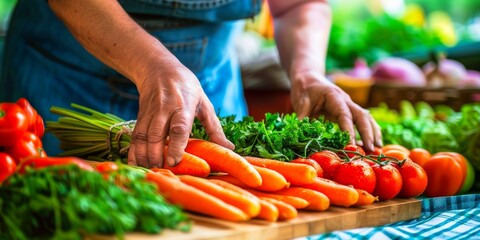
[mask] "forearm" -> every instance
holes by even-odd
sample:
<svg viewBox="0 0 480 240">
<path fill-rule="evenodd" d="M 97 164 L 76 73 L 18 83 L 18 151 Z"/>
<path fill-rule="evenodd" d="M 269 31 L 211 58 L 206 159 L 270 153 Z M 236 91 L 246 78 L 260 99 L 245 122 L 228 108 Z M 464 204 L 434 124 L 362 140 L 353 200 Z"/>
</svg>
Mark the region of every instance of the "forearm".
<svg viewBox="0 0 480 240">
<path fill-rule="evenodd" d="M 142 82 L 144 73 L 150 66 L 152 62 L 161 62 L 166 67 L 178 65 L 180 64 L 172 54 L 155 38 L 149 34 L 133 21 L 123 9 L 117 1 L 111 0 L 85 0 L 81 1 L 75 0 L 49 0 L 49 4 L 57 16 L 62 20 L 73 35 L 90 53 L 103 62 L 131 80 L 139 87 Z"/>
<path fill-rule="evenodd" d="M 287 72 L 291 79 L 297 79 L 297 76 L 307 73 L 321 74 L 325 74 L 325 62 L 328 44 L 329 35 L 331 24 L 331 12 L 328 3 L 324 1 L 304 1 L 306 0 L 284 2 L 270 0 L 270 8 L 275 20 L 275 38 L 280 56 L 281 64 Z"/>
</svg>

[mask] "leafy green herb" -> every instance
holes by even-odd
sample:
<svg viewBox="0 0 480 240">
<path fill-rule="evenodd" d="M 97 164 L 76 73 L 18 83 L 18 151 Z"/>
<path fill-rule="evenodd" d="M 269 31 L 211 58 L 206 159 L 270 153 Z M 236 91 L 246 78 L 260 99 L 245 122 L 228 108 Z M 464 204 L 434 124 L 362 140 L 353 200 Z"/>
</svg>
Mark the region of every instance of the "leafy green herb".
<svg viewBox="0 0 480 240">
<path fill-rule="evenodd" d="M 452 133 L 455 137 L 459 145 L 459 152 L 463 154 L 473 165 L 477 170 L 480 170 L 480 104 L 467 104 L 463 106 L 459 112 L 454 114 L 447 119 L 447 123 Z"/>
<path fill-rule="evenodd" d="M 221 117 L 220 121 L 227 138 L 235 144 L 235 151 L 241 155 L 247 155 L 289 161 L 299 157 L 305 157 L 315 152 L 322 150 L 326 147 L 338 149 L 343 149 L 349 141 L 349 136 L 348 132 L 341 131 L 337 125 L 331 122 L 325 121 L 323 117 L 317 119 L 313 118 L 307 118 L 299 119 L 295 113 L 282 115 L 278 113 L 267 113 L 264 120 L 260 121 L 254 121 L 252 117 L 246 117 L 239 121 L 235 121 L 235 116 Z M 196 138 L 209 139 L 199 120 L 193 125 L 192 136 Z"/>
<path fill-rule="evenodd" d="M 74 165 L 50 167 L 36 170 L 30 169 L 23 175 L 16 174 L 11 177 L 6 184 L 0 186 L 0 239 L 29 239 L 33 238 L 74 239 L 81 239 L 83 235 L 94 234 L 116 234 L 118 238 L 123 236 L 126 232 L 139 231 L 150 233 L 157 233 L 166 228 L 188 230 L 189 226 L 186 216 L 178 207 L 168 204 L 158 192 L 156 186 L 144 180 L 144 173 L 122 168 L 106 177 L 97 172 L 84 171 Z"/>
</svg>

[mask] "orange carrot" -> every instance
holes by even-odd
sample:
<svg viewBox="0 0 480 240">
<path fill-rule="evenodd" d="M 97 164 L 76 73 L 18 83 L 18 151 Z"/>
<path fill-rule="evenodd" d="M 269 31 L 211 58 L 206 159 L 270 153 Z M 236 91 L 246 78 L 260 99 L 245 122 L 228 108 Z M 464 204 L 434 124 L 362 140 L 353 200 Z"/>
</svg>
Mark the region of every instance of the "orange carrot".
<svg viewBox="0 0 480 240">
<path fill-rule="evenodd" d="M 296 208 L 295 208 L 289 204 L 279 200 L 273 198 L 265 197 L 261 197 L 261 199 L 273 204 L 278 210 L 279 212 L 278 220 L 289 220 L 297 217 L 298 216 L 298 212 Z"/>
<path fill-rule="evenodd" d="M 198 189 L 188 185 L 174 178 L 161 174 L 153 172 L 146 172 L 146 179 L 157 185 L 159 191 L 170 203 L 178 205 L 186 210 L 211 216 L 221 219 L 238 222 L 242 221 L 246 221 L 251 218 L 241 210 L 213 196 Z"/>
<path fill-rule="evenodd" d="M 262 185 L 256 188 L 262 188 L 263 191 L 267 191 L 271 192 L 280 190 L 284 188 L 289 187 L 290 183 L 288 182 L 287 181 L 283 175 L 274 170 L 269 169 L 264 167 L 254 166 L 254 168 L 258 171 L 262 178 Z"/>
<path fill-rule="evenodd" d="M 278 220 L 279 216 L 279 209 L 272 203 L 266 200 L 259 198 L 261 209 L 259 214 L 256 218 L 265 220 L 271 222 L 275 222 Z"/>
<path fill-rule="evenodd" d="M 302 209 L 308 210 L 319 211 L 323 211 L 329 208 L 330 204 L 330 201 L 328 197 L 324 194 L 318 191 L 313 190 L 311 189 L 299 187 L 291 187 L 289 188 L 283 189 L 279 191 L 275 192 L 275 194 L 285 195 L 290 196 L 299 197 L 306 200 L 306 201 L 310 204 L 306 207 Z"/>
<path fill-rule="evenodd" d="M 251 189 L 245 189 L 260 198 L 263 197 L 272 198 L 286 203 L 293 206 L 293 207 L 297 209 L 301 209 L 307 207 L 309 203 L 305 200 L 299 197 L 283 195 L 271 193 L 263 192 Z"/>
<path fill-rule="evenodd" d="M 357 202 L 359 197 L 358 192 L 354 188 L 341 184 L 335 182 L 324 178 L 317 177 L 312 184 L 300 185 L 300 187 L 308 188 L 314 190 L 318 191 L 326 195 L 330 199 L 330 203 L 333 205 L 347 207 L 351 206 Z"/>
<path fill-rule="evenodd" d="M 366 191 L 361 189 L 355 189 L 358 193 L 359 194 L 359 198 L 357 202 L 352 206 L 363 206 L 371 204 L 374 202 L 379 200 L 377 196 L 374 196 Z"/>
<path fill-rule="evenodd" d="M 262 179 L 257 170 L 242 157 L 238 154 L 231 150 L 215 143 L 198 139 L 190 139 L 185 150 L 187 152 L 203 159 L 210 165 L 211 171 L 222 172 L 228 173 L 251 187 L 256 187 L 262 185 Z"/>
<path fill-rule="evenodd" d="M 306 164 L 311 166 L 316 170 L 317 176 L 318 177 L 323 177 L 323 170 L 318 162 L 312 159 L 308 158 L 298 158 L 291 161 L 293 163 L 297 163 Z"/>
<path fill-rule="evenodd" d="M 271 159 L 260 158 L 256 157 L 247 156 L 243 157 L 250 163 L 254 165 L 271 169 L 276 171 L 283 175 L 286 179 L 289 182 L 293 185 L 299 185 L 312 183 L 317 176 L 316 171 L 313 167 L 305 164 L 285 162 L 280 161 Z"/>
<path fill-rule="evenodd" d="M 175 166 L 169 166 L 165 161 L 163 168 L 171 170 L 174 174 L 181 175 L 189 175 L 201 177 L 206 178 L 210 173 L 210 167 L 208 163 L 203 159 L 197 156 L 191 154 L 187 152 L 185 152 L 182 157 L 181 161 Z M 166 156 L 169 147 L 165 147 L 164 155 Z"/>
<path fill-rule="evenodd" d="M 206 179 L 188 175 L 180 175 L 179 177 L 181 181 L 191 186 L 203 191 L 216 197 L 225 202 L 238 208 L 244 212 L 251 217 L 254 217 L 258 215 L 260 211 L 260 204 L 258 200 L 239 193 L 235 191 L 228 189 Z"/>
<path fill-rule="evenodd" d="M 268 182 L 262 180 L 262 185 L 257 187 L 250 187 L 245 184 L 239 180 L 230 175 L 226 174 L 228 175 L 211 175 L 207 178 L 210 179 L 216 179 L 224 181 L 239 187 L 242 188 L 248 188 L 261 191 L 270 192 L 272 191 L 272 189 L 277 189 L 274 191 L 276 191 L 289 186 L 290 185 L 287 181 L 287 185 L 283 187 L 279 187 L 279 186 L 272 188 L 272 185 L 279 185 L 274 183 L 273 184 L 267 183 Z"/>
</svg>

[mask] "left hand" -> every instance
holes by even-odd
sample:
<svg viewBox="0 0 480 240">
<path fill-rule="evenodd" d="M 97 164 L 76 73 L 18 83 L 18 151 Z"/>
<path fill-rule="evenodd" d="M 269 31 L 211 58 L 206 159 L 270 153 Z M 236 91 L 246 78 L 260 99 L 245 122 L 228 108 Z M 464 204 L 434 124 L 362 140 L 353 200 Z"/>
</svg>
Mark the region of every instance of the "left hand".
<svg viewBox="0 0 480 240">
<path fill-rule="evenodd" d="M 307 116 L 312 117 L 318 117 L 322 114 L 327 120 L 338 123 L 341 129 L 350 133 L 350 142 L 353 144 L 362 145 L 366 151 L 373 151 L 374 145 L 378 146 L 382 146 L 382 141 L 380 128 L 368 111 L 352 101 L 349 95 L 337 86 L 329 81 L 319 73 L 310 72 L 305 74 L 300 75 L 292 79 L 291 94 L 291 98 L 293 109 L 297 114 L 300 119 Z M 355 125 L 363 141 L 355 143 Z"/>
</svg>

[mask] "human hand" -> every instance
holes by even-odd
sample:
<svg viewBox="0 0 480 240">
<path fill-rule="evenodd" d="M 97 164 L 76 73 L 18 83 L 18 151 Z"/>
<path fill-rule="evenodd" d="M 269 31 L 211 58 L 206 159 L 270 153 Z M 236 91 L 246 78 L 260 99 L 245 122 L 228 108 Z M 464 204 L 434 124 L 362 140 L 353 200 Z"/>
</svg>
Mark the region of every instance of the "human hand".
<svg viewBox="0 0 480 240">
<path fill-rule="evenodd" d="M 380 128 L 369 112 L 358 105 L 351 100 L 350 96 L 337 86 L 330 82 L 321 75 L 316 73 L 309 73 L 298 76 L 292 80 L 291 93 L 292 105 L 294 110 L 300 118 L 307 116 L 316 117 L 323 115 L 329 121 L 337 122 L 341 129 L 350 133 L 350 142 L 360 145 L 367 151 L 373 151 L 374 145 L 378 146 L 382 146 L 382 138 Z M 355 126 L 360 134 L 362 141 L 355 143 Z"/>
<path fill-rule="evenodd" d="M 204 92 L 199 81 L 193 73 L 183 66 L 168 67 L 150 69 L 140 84 L 136 83 L 140 94 L 138 118 L 133 134 L 128 156 L 128 163 L 145 167 L 163 167 L 165 162 L 172 167 L 180 162 L 189 138 L 194 118 L 198 118 L 212 141 L 233 150 L 234 145 L 226 139 L 225 135 L 211 103 Z M 164 156 L 164 149 L 168 142 L 168 153 Z"/>
</svg>

